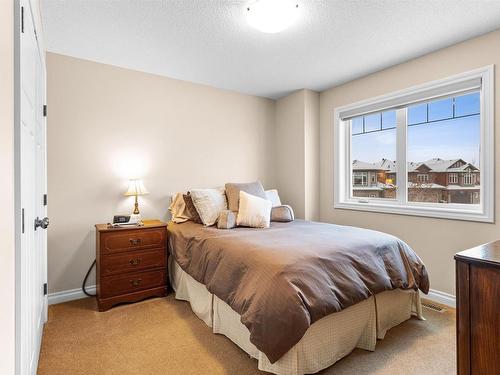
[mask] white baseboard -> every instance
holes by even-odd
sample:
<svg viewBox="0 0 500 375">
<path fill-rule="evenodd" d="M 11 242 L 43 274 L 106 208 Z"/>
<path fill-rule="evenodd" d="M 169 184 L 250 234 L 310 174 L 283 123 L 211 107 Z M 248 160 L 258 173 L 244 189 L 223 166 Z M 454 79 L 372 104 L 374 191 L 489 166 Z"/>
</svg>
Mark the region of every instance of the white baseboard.
<svg viewBox="0 0 500 375">
<path fill-rule="evenodd" d="M 49 305 L 56 304 L 88 297 L 88 296 L 84 294 L 81 288 L 77 288 L 79 289 L 74 289 L 63 291 L 48 294 L 48 301 Z M 86 291 L 92 294 L 96 294 L 96 285 L 86 286 Z"/>
<path fill-rule="evenodd" d="M 48 301 L 49 305 L 61 303 L 88 297 L 83 292 L 81 288 L 51 293 L 48 296 Z M 448 306 L 455 308 L 456 306 L 456 300 L 455 296 L 447 293 L 436 290 L 430 289 L 428 295 L 421 294 L 422 297 L 435 302 Z M 87 292 L 94 294 L 96 293 L 96 285 L 86 287 Z"/>
<path fill-rule="evenodd" d="M 426 295 L 421 293 L 421 297 L 447 306 L 455 308 L 456 306 L 456 298 L 455 296 L 441 291 L 430 289 L 428 294 Z"/>
</svg>

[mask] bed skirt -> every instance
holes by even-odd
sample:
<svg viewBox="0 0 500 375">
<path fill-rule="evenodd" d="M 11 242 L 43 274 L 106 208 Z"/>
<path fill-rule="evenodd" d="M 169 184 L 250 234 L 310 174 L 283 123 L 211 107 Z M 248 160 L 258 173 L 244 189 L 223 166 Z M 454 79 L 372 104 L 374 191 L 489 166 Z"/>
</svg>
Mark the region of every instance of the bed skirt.
<svg viewBox="0 0 500 375">
<path fill-rule="evenodd" d="M 356 348 L 374 351 L 377 339 L 383 339 L 389 329 L 409 319 L 412 314 L 423 320 L 419 292 L 398 290 L 387 291 L 380 293 L 341 311 L 327 316 L 312 324 L 299 342 L 275 363 L 271 364 L 267 357 L 250 342 L 250 333 L 240 320 L 240 316 L 230 306 L 208 291 L 205 286 L 194 279 L 179 267 L 180 266 L 169 256 L 169 272 L 171 284 L 175 292 L 176 299 L 188 301 L 194 313 L 217 333 L 225 335 L 249 355 L 258 360 L 258 369 L 280 375 L 296 375 L 317 372 L 332 365 Z"/>
</svg>

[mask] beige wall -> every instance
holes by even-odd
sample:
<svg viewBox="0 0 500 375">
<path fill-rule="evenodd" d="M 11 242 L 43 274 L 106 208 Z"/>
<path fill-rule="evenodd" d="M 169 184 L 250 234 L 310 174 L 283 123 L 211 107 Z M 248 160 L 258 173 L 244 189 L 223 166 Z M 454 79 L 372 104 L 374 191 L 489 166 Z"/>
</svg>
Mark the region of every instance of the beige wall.
<svg viewBox="0 0 500 375">
<path fill-rule="evenodd" d="M 291 205 L 297 218 L 304 218 L 308 220 L 319 220 L 319 93 L 305 89 L 300 90 L 276 101 L 276 177 L 276 182 L 282 202 Z"/>
<path fill-rule="evenodd" d="M 500 238 L 500 227 L 498 223 L 500 190 L 496 189 L 496 210 L 497 224 L 492 224 L 406 216 L 333 209 L 333 112 L 336 107 L 426 82 L 446 77 L 490 64 L 500 65 L 500 30 L 478 38 L 462 43 L 334 88 L 321 93 L 320 98 L 320 158 L 321 162 L 320 177 L 320 217 L 322 221 L 363 227 L 382 231 L 395 235 L 408 242 L 423 259 L 429 269 L 432 289 L 454 294 L 454 268 L 453 255 L 458 251 L 492 240 Z M 497 70 L 496 79 L 496 103 L 498 103 L 500 84 L 500 75 Z M 500 163 L 496 164 L 496 187 L 500 186 Z M 500 111 L 497 104 L 495 117 L 497 124 L 500 119 Z M 497 147 L 500 143 L 500 131 L 494 136 Z"/>
<path fill-rule="evenodd" d="M 220 186 L 229 181 L 242 181 L 262 180 L 266 188 L 274 187 L 274 101 L 153 75 L 49 53 L 47 57 L 48 79 L 48 188 L 50 225 L 48 235 L 48 271 L 50 292 L 79 288 L 85 274 L 95 255 L 94 223 L 108 223 L 114 213 L 131 213 L 134 199 L 122 197 L 128 177 L 143 177 L 144 183 L 151 194 L 140 199 L 142 217 L 166 219 L 170 193 L 191 188 Z M 93 275 L 88 285 L 95 284 Z"/>
<path fill-rule="evenodd" d="M 2 174 L 2 187 L 0 197 L 0 206 L 2 210 L 0 217 L 0 223 L 2 243 L 1 248 L 2 258 L 0 264 L 0 321 L 2 325 L 0 337 L 0 374 L 13 374 L 15 366 L 15 265 L 14 190 L 14 49 L 14 2 L 9 0 L 0 2 L 0 75 L 1 79 L 0 92 L 0 168 Z"/>
<path fill-rule="evenodd" d="M 305 163 L 305 218 L 309 220 L 319 220 L 320 215 L 319 208 L 319 170 L 320 166 L 319 162 L 320 152 L 319 138 L 320 126 L 319 116 L 320 106 L 319 108 L 320 97 L 319 93 L 305 89 L 304 94 L 304 140 L 305 148 L 304 153 Z"/>
<path fill-rule="evenodd" d="M 277 185 L 282 203 L 292 205 L 295 214 L 297 218 L 305 218 L 305 188 L 304 184 L 305 174 L 305 163 L 304 154 L 305 150 L 304 139 L 304 90 L 301 90 L 280 99 L 276 103 L 276 161 L 275 159 L 276 171 Z"/>
</svg>

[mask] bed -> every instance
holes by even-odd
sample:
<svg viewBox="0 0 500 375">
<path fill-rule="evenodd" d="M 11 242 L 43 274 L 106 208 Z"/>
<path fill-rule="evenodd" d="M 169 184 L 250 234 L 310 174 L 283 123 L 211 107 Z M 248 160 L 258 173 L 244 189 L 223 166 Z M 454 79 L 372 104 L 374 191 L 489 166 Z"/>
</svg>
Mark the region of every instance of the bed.
<svg viewBox="0 0 500 375">
<path fill-rule="evenodd" d="M 252 357 L 257 359 L 259 369 L 277 374 L 295 374 L 314 373 L 331 365 L 357 348 L 374 351 L 377 339 L 383 338 L 387 330 L 410 318 L 412 314 L 423 320 L 418 289 L 427 292 L 429 285 L 426 269 L 417 255 L 402 241 L 392 236 L 374 231 L 351 227 L 297 220 L 290 223 L 273 223 L 269 229 L 238 228 L 223 230 L 190 222 L 179 224 L 169 223 L 168 230 L 170 280 L 178 299 L 189 301 L 194 313 L 217 333 L 225 335 Z"/>
</svg>

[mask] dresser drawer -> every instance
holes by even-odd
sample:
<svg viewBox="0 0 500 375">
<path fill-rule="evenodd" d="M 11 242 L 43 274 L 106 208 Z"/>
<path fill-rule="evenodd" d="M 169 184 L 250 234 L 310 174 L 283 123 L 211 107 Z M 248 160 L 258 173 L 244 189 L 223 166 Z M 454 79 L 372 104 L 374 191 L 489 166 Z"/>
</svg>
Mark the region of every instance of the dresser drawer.
<svg viewBox="0 0 500 375">
<path fill-rule="evenodd" d="M 104 277 L 102 278 L 100 288 L 100 298 L 106 298 L 134 292 L 166 285 L 165 273 L 165 269 L 159 269 L 161 270 L 137 272 L 124 275 L 115 275 Z"/>
<path fill-rule="evenodd" d="M 160 248 L 165 247 L 165 228 L 153 228 L 151 229 L 142 229 L 111 232 L 107 232 L 101 233 L 101 249 L 100 247 L 101 254 L 110 254 L 133 250 L 140 250 L 154 248 Z"/>
<path fill-rule="evenodd" d="M 158 249 L 144 250 L 102 255 L 100 265 L 100 271 L 102 276 L 108 276 L 114 274 L 132 272 L 140 270 L 163 267 L 167 266 L 166 265 L 165 257 L 166 259 L 165 248 Z"/>
</svg>

